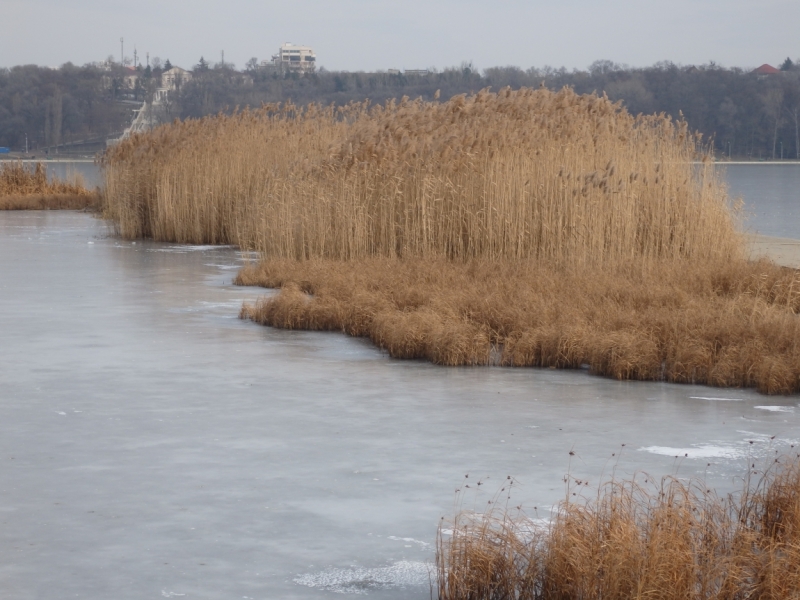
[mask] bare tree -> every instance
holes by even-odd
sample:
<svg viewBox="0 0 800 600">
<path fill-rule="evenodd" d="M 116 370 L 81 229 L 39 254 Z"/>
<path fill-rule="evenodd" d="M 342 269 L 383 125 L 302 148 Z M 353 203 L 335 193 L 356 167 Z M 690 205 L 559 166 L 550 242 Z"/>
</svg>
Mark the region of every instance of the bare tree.
<svg viewBox="0 0 800 600">
<path fill-rule="evenodd" d="M 773 130 L 772 151 L 772 160 L 776 158 L 777 141 L 778 133 L 782 118 L 784 94 L 783 88 L 778 85 L 772 85 L 763 98 L 766 112 L 768 116 L 774 124 Z"/>
<path fill-rule="evenodd" d="M 790 118 L 794 125 L 795 151 L 796 158 L 800 161 L 800 73 L 786 73 L 786 79 L 784 87 L 784 111 Z"/>
<path fill-rule="evenodd" d="M 61 141 L 63 121 L 63 96 L 60 89 L 56 88 L 55 94 L 52 100 L 52 109 L 53 113 L 52 124 L 52 140 L 54 145 L 58 146 Z"/>
</svg>

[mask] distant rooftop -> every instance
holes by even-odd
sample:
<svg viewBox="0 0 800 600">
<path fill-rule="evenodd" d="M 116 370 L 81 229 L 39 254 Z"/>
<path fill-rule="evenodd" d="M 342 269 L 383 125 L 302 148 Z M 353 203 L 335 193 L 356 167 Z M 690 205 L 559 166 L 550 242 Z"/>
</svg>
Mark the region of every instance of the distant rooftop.
<svg viewBox="0 0 800 600">
<path fill-rule="evenodd" d="M 759 67 L 754 70 L 753 73 L 765 75 L 776 74 L 780 73 L 780 70 L 770 65 L 765 63 Z"/>
</svg>

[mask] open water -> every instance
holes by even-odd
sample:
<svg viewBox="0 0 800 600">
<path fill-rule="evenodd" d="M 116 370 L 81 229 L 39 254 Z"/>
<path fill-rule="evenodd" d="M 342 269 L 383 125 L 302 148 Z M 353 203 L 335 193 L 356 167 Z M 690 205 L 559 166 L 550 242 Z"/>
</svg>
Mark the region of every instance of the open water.
<svg viewBox="0 0 800 600">
<path fill-rule="evenodd" d="M 120 241 L 100 220 L 81 212 L 0 212 L 0 591 L 13 599 L 278 598 L 316 599 L 366 594 L 379 599 L 427 599 L 437 524 L 454 510 L 455 489 L 474 481 L 462 504 L 480 511 L 510 474 L 519 482 L 511 500 L 543 519 L 564 495 L 564 473 L 597 482 L 602 473 L 647 471 L 654 475 L 700 476 L 722 491 L 737 489 L 747 461 L 763 460 L 800 442 L 800 397 L 765 397 L 752 391 L 606 380 L 578 372 L 533 369 L 441 368 L 423 362 L 391 360 L 366 341 L 334 333 L 281 331 L 238 320 L 238 306 L 269 291 L 230 285 L 244 257 L 234 249 Z M 486 492 L 472 494 L 480 478 Z"/>
<path fill-rule="evenodd" d="M 732 198 L 744 200 L 745 228 L 751 232 L 770 236 L 800 239 L 800 163 L 769 164 L 755 163 L 756 164 L 722 166 L 729 186 L 729 192 Z"/>
</svg>

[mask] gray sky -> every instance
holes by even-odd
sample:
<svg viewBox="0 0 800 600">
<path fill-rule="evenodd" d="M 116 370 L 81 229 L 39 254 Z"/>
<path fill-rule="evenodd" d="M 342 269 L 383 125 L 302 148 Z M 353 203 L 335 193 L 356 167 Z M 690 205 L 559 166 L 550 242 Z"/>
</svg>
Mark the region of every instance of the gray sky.
<svg viewBox="0 0 800 600">
<path fill-rule="evenodd" d="M 318 0 L 0 0 L 0 67 L 31 63 L 55 67 L 67 61 L 80 64 L 120 55 L 120 36 L 125 38 L 125 55 L 132 56 L 135 45 L 143 62 L 146 52 L 189 69 L 203 56 L 212 63 L 220 60 L 220 51 L 241 69 L 249 58 L 268 59 L 282 42 L 311 45 L 318 55 L 318 64 L 332 70 L 385 70 L 456 66 L 470 60 L 478 69 L 503 65 L 584 68 L 599 58 L 643 67 L 664 59 L 683 64 L 699 64 L 714 61 L 723 66 L 757 66 L 765 62 L 776 65 L 786 57 L 800 58 L 800 0 L 451 0 L 341 0 L 326 2 Z"/>
</svg>

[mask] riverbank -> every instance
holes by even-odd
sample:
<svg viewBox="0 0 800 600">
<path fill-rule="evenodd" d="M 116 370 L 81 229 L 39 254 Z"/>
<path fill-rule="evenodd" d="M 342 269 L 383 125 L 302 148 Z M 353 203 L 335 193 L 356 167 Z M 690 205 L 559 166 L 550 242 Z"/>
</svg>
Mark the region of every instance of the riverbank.
<svg viewBox="0 0 800 600">
<path fill-rule="evenodd" d="M 38 157 L 34 156 L 30 157 L 14 157 L 10 158 L 7 156 L 0 159 L 0 164 L 7 163 L 13 163 L 34 164 L 38 163 L 55 164 L 69 164 L 73 163 L 88 164 L 95 164 L 95 158 L 84 156 L 74 158 L 62 157 L 56 158 Z"/>
<path fill-rule="evenodd" d="M 746 237 L 750 257 L 754 259 L 763 258 L 767 258 L 779 265 L 795 269 L 800 269 L 800 239 L 795 239 L 767 236 L 756 234 L 751 234 Z"/>
<path fill-rule="evenodd" d="M 7 210 L 88 210 L 99 211 L 101 207 L 100 195 L 93 193 L 87 194 L 52 194 L 18 195 L 0 196 L 0 211 Z"/>
</svg>

